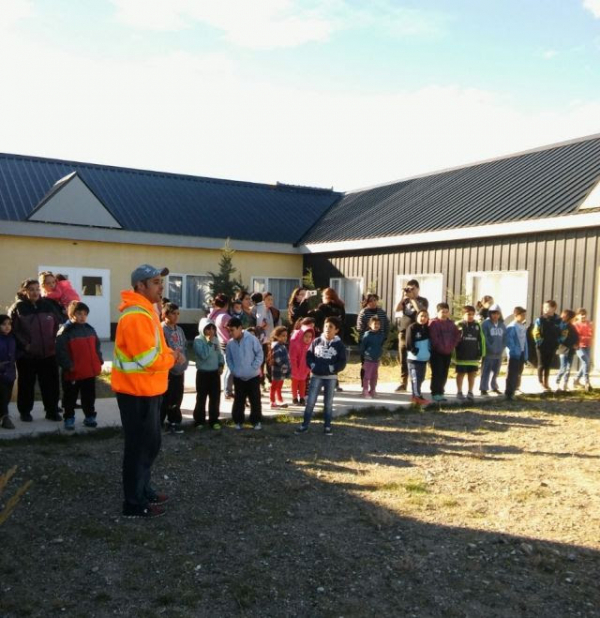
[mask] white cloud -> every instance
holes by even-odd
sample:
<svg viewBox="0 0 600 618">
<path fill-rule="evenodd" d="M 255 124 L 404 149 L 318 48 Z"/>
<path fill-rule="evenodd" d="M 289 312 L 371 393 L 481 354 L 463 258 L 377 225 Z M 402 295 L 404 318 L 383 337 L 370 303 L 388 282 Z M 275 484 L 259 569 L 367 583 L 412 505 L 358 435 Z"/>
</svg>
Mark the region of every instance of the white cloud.
<svg viewBox="0 0 600 618">
<path fill-rule="evenodd" d="M 0 8 L 0 32 L 9 31 L 19 22 L 35 15 L 35 9 L 31 0 L 2 0 L 2 4 Z"/>
<path fill-rule="evenodd" d="M 162 0 L 111 0 L 116 9 L 117 19 L 128 26 L 145 30 L 176 31 L 204 24 L 221 32 L 226 40 L 237 46 L 259 49 L 288 48 L 311 42 L 326 41 L 337 32 L 355 28 L 380 28 L 382 32 L 395 36 L 419 36 L 436 34 L 447 19 L 440 13 L 400 7 L 390 0 L 375 0 L 360 7 L 345 0 L 261 0 L 257 2 L 240 2 L 236 0 L 171 0 L 167 3 Z"/>
<path fill-rule="evenodd" d="M 4 91 L 19 95 L 3 98 L 0 125 L 3 151 L 260 182 L 284 182 L 352 189 L 597 132 L 600 101 L 575 101 L 561 109 L 522 110 L 516 101 L 502 94 L 454 85 L 432 85 L 417 90 L 383 94 L 362 94 L 285 88 L 274 83 L 251 81 L 238 74 L 231 58 L 217 54 L 201 55 L 179 52 L 147 59 L 119 59 L 63 53 L 22 36 L 0 37 L 0 69 Z M 69 67 L 58 75 L 56 67 Z"/>
<path fill-rule="evenodd" d="M 557 56 L 559 52 L 553 49 L 549 49 L 544 51 L 541 54 L 542 58 L 547 59 L 545 60 L 550 60 Z"/>
<path fill-rule="evenodd" d="M 596 18 L 600 19 L 600 0 L 583 0 L 583 4 L 584 8 L 591 12 L 594 16 Z"/>
</svg>

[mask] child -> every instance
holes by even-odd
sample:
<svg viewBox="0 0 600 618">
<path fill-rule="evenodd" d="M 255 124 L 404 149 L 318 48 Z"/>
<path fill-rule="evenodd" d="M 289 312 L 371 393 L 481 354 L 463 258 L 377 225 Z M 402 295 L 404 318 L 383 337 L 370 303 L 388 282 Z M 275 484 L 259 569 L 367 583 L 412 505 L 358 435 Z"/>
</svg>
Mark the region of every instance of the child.
<svg viewBox="0 0 600 618">
<path fill-rule="evenodd" d="M 229 311 L 229 305 L 230 299 L 226 294 L 218 293 L 213 300 L 213 309 L 208 317 L 215 325 L 218 339 L 220 344 L 223 355 L 225 355 L 226 347 L 230 337 L 228 327 L 228 323 L 231 318 Z M 222 386 L 225 393 L 225 398 L 230 400 L 233 396 L 233 379 L 226 365 L 222 377 Z"/>
<path fill-rule="evenodd" d="M 472 402 L 474 398 L 473 390 L 476 376 L 481 359 L 486 355 L 485 342 L 482 330 L 481 325 L 475 321 L 475 307 L 466 304 L 463 308 L 463 321 L 458 324 L 458 328 L 460 333 L 460 338 L 455 350 L 457 393 L 457 399 L 464 400 L 462 389 L 465 374 L 467 375 L 468 385 L 467 399 Z"/>
<path fill-rule="evenodd" d="M 477 315 L 476 318 L 479 322 L 482 322 L 489 317 L 490 308 L 494 302 L 493 297 L 488 295 L 484 295 L 481 300 L 477 301 L 476 306 Z"/>
<path fill-rule="evenodd" d="M 83 423 L 86 427 L 93 428 L 97 427 L 95 404 L 96 393 L 95 388 L 95 378 L 100 374 L 103 361 L 99 339 L 93 327 L 87 323 L 89 308 L 84 302 L 72 301 L 69 305 L 67 311 L 69 319 L 59 330 L 56 339 L 56 357 L 62 372 L 64 418 L 64 426 L 66 430 L 72 431 L 75 427 L 75 404 L 80 393 L 83 412 L 85 416 Z"/>
<path fill-rule="evenodd" d="M 12 322 L 8 315 L 2 314 L 0 317 L 0 427 L 4 429 L 14 429 L 15 427 L 9 414 L 8 406 L 12 395 L 12 391 L 16 376 L 15 359 L 16 361 L 16 340 L 14 336 L 11 332 L 12 328 Z"/>
<path fill-rule="evenodd" d="M 582 377 L 584 381 L 584 386 L 586 390 L 590 390 L 589 372 L 590 368 L 590 355 L 591 343 L 593 335 L 593 323 L 588 319 L 587 310 L 579 307 L 574 325 L 579 335 L 579 346 L 577 349 L 577 354 L 580 364 L 579 370 L 573 384 L 574 387 L 580 386 Z"/>
<path fill-rule="evenodd" d="M 507 400 L 512 400 L 519 385 L 523 368 L 528 358 L 527 330 L 525 325 L 526 315 L 526 310 L 522 307 L 516 306 L 513 313 L 514 320 L 506 329 L 506 349 L 508 357 L 508 366 L 505 395 Z"/>
<path fill-rule="evenodd" d="M 311 323 L 301 324 L 298 329 L 293 331 L 290 342 L 289 352 L 291 368 L 292 386 L 292 395 L 294 404 L 305 405 L 306 387 L 310 371 L 306 361 L 306 354 L 315 336 L 314 325 L 314 319 L 310 318 L 304 318 Z"/>
<path fill-rule="evenodd" d="M 338 334 L 341 328 L 341 321 L 336 317 L 325 318 L 323 333 L 312 342 L 307 353 L 307 362 L 311 370 L 311 378 L 309 392 L 302 425 L 296 429 L 296 433 L 304 433 L 308 430 L 319 393 L 322 386 L 324 391 L 324 432 L 326 436 L 331 436 L 332 407 L 335 388 L 338 373 L 346 367 L 346 350 Z"/>
<path fill-rule="evenodd" d="M 207 318 L 201 318 L 199 325 L 199 335 L 195 338 L 193 346 L 196 357 L 196 403 L 193 414 L 195 425 L 201 430 L 206 424 L 206 401 L 208 397 L 208 418 L 210 427 L 215 430 L 220 430 L 221 426 L 219 422 L 221 387 L 220 378 L 224 368 L 224 359 L 216 333 L 216 328 L 213 322 Z"/>
<path fill-rule="evenodd" d="M 436 308 L 437 310 L 437 317 L 430 321 L 429 327 L 431 342 L 431 354 L 430 361 L 432 373 L 431 384 L 431 390 L 434 401 L 440 402 L 446 402 L 447 400 L 444 396 L 444 392 L 453 351 L 460 339 L 460 332 L 454 323 L 449 318 L 449 307 L 447 303 L 439 303 Z"/>
<path fill-rule="evenodd" d="M 376 398 L 376 387 L 378 379 L 378 370 L 381 357 L 383 353 L 384 334 L 381 330 L 381 320 L 376 316 L 372 316 L 368 323 L 368 330 L 364 333 L 360 343 L 360 354 L 363 361 L 363 371 L 362 385 L 363 389 L 362 396 L 366 398 L 371 397 Z"/>
<path fill-rule="evenodd" d="M 429 315 L 427 310 L 421 310 L 416 317 L 416 321 L 408 326 L 406 333 L 407 357 L 407 362 L 409 373 L 411 378 L 412 394 L 412 402 L 418 405 L 426 405 L 430 403 L 427 399 L 423 398 L 421 388 L 426 372 L 427 363 L 430 359 L 431 355 L 431 343 L 429 327 Z"/>
<path fill-rule="evenodd" d="M 181 404 L 183 399 L 185 372 L 189 363 L 186 353 L 187 343 L 183 329 L 177 324 L 180 316 L 179 306 L 172 302 L 166 302 L 162 308 L 162 326 L 165 339 L 168 347 L 180 353 L 183 360 L 172 367 L 169 372 L 167 390 L 162 399 L 160 417 L 162 426 L 167 419 L 166 429 L 172 433 L 183 433 L 181 425 L 182 421 Z"/>
<path fill-rule="evenodd" d="M 56 274 L 53 286 L 51 278 L 46 278 L 46 281 L 44 285 L 44 296 L 56 301 L 66 310 L 72 301 L 79 301 L 80 297 L 66 277 L 61 274 Z"/>
<path fill-rule="evenodd" d="M 273 331 L 271 338 L 271 346 L 269 350 L 268 359 L 272 378 L 271 382 L 270 395 L 271 409 L 285 408 L 289 407 L 283 402 L 282 393 L 282 388 L 284 380 L 290 376 L 290 359 L 286 345 L 288 337 L 287 328 L 283 326 L 278 326 Z"/>
<path fill-rule="evenodd" d="M 262 346 L 256 336 L 243 330 L 242 323 L 238 318 L 232 318 L 227 325 L 230 337 L 226 350 L 226 362 L 233 376 L 234 392 L 234 399 L 232 409 L 232 417 L 237 430 L 241 430 L 245 419 L 244 409 L 247 397 L 250 402 L 250 420 L 255 430 L 262 430 L 262 415 L 260 385 L 260 373 L 264 358 Z"/>
<path fill-rule="evenodd" d="M 548 300 L 543 303 L 542 315 L 536 319 L 532 333 L 535 342 L 538 368 L 538 380 L 544 391 L 550 391 L 549 380 L 550 369 L 562 335 L 560 318 L 556 315 L 557 303 L 553 300 Z"/>
<path fill-rule="evenodd" d="M 482 362 L 482 367 L 480 383 L 480 392 L 482 396 L 487 395 L 490 388 L 490 381 L 492 391 L 496 394 L 502 394 L 498 387 L 497 378 L 501 367 L 503 351 L 506 345 L 506 329 L 499 305 L 494 304 L 489 307 L 488 317 L 483 322 L 481 326 L 485 341 L 485 355 Z"/>
<path fill-rule="evenodd" d="M 566 309 L 561 312 L 561 342 L 558 348 L 560 363 L 560 368 L 556 378 L 556 384 L 558 392 L 562 390 L 567 391 L 573 357 L 578 346 L 579 340 L 578 331 L 572 323 L 575 317 L 575 312 L 569 309 Z M 564 384 L 561 384 L 564 380 Z"/>
</svg>

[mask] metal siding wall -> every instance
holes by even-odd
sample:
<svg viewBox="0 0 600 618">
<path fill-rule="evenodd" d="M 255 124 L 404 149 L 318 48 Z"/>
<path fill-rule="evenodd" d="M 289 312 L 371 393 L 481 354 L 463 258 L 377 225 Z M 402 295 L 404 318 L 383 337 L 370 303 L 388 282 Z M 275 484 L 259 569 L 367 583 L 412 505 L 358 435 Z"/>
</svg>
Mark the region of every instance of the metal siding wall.
<svg viewBox="0 0 600 618">
<path fill-rule="evenodd" d="M 377 290 L 389 314 L 393 315 L 396 292 L 396 274 L 444 273 L 444 289 L 458 295 L 462 293 L 468 271 L 528 270 L 528 311 L 530 320 L 538 315 L 544 300 L 554 298 L 560 307 L 587 307 L 591 317 L 595 316 L 596 286 L 600 257 L 599 248 L 600 228 L 592 230 L 561 232 L 514 237 L 495 240 L 467 240 L 453 244 L 424 246 L 405 250 L 401 248 L 357 253 L 306 255 L 304 259 L 305 268 L 312 266 L 317 287 L 329 286 L 329 276 L 364 277 L 365 286 L 377 279 Z"/>
</svg>

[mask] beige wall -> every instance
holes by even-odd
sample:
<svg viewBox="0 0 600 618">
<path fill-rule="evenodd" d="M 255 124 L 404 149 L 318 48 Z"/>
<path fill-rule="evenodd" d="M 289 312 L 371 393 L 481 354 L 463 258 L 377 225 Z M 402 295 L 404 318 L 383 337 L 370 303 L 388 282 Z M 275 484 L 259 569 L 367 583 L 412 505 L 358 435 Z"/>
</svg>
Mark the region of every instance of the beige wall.
<svg viewBox="0 0 600 618">
<path fill-rule="evenodd" d="M 167 266 L 172 272 L 202 275 L 209 271 L 218 272 L 219 250 L 157 247 L 108 243 L 20 237 L 0 236 L 0 258 L 3 266 L 0 272 L 0 310 L 4 311 L 12 302 L 21 281 L 26 278 L 37 276 L 38 265 L 43 264 L 109 269 L 111 273 L 111 323 L 118 320 L 118 306 L 121 290 L 130 288 L 129 277 L 132 270 L 141 263 L 149 263 L 155 266 Z M 302 255 L 295 255 L 236 251 L 232 263 L 238 270 L 244 283 L 249 286 L 251 276 L 258 276 L 290 278 L 302 276 Z M 181 322 L 193 322 L 198 319 L 199 311 L 188 310 L 181 312 Z"/>
</svg>

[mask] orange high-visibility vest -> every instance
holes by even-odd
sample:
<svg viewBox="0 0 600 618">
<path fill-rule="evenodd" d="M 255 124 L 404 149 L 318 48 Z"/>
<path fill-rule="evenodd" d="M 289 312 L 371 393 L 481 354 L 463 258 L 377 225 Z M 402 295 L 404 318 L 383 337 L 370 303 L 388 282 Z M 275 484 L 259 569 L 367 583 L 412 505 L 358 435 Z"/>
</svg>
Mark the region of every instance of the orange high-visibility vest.
<svg viewBox="0 0 600 618">
<path fill-rule="evenodd" d="M 175 362 L 173 354 L 166 344 L 158 316 L 152 304 L 143 296 L 133 291 L 122 291 L 122 302 L 119 308 L 121 312 L 116 332 L 111 379 L 112 389 L 117 392 L 138 396 L 154 396 L 163 394 L 167 391 L 169 370 Z"/>
</svg>

